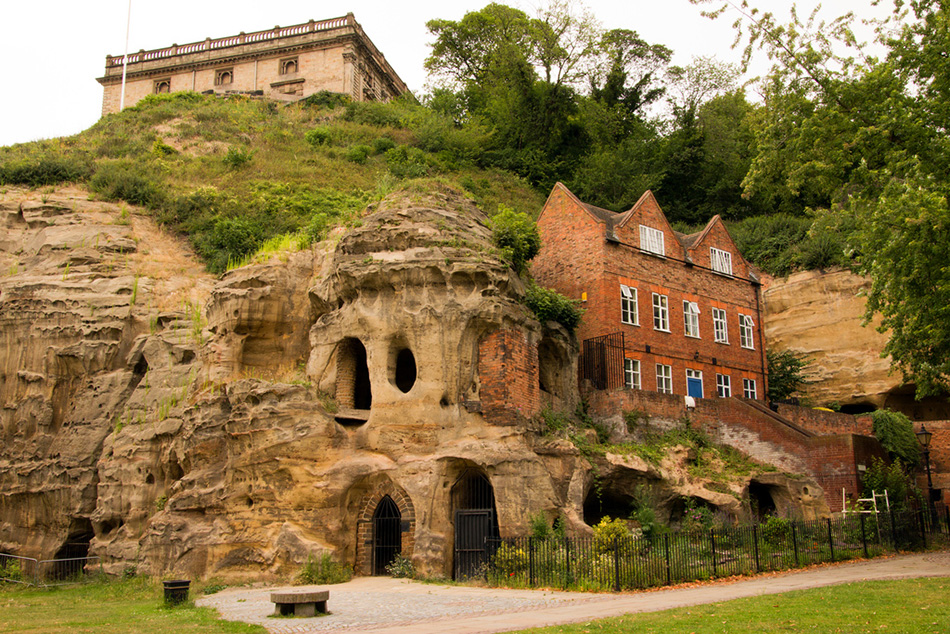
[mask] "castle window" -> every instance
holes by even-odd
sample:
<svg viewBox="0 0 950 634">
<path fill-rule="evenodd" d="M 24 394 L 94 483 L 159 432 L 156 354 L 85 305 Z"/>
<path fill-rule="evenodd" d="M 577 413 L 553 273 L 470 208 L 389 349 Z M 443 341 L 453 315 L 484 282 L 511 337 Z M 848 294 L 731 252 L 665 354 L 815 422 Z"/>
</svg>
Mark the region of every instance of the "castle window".
<svg viewBox="0 0 950 634">
<path fill-rule="evenodd" d="M 640 249 L 647 252 L 658 255 L 665 256 L 665 246 L 663 231 L 643 225 L 639 225 L 640 237 Z"/>
<path fill-rule="evenodd" d="M 165 94 L 170 93 L 170 79 L 163 79 L 154 81 L 153 92 L 156 94 Z"/>
<path fill-rule="evenodd" d="M 728 335 L 726 310 L 718 308 L 713 308 L 712 312 L 714 327 L 714 337 L 716 342 L 719 343 L 728 344 Z"/>
<path fill-rule="evenodd" d="M 754 338 L 753 334 L 754 322 L 751 316 L 742 314 L 739 314 L 740 346 L 749 349 L 754 349 Z"/>
<path fill-rule="evenodd" d="M 655 330 L 669 332 L 669 319 L 668 296 L 653 293 L 653 304 L 654 326 Z"/>
<path fill-rule="evenodd" d="M 661 364 L 656 364 L 656 372 L 657 392 L 668 394 L 673 394 L 672 379 L 672 369 L 671 365 Z"/>
<path fill-rule="evenodd" d="M 717 389 L 717 393 L 720 398 L 726 398 L 731 397 L 731 379 L 730 375 L 716 374 Z"/>
<path fill-rule="evenodd" d="M 712 269 L 716 272 L 731 276 L 733 271 L 732 270 L 731 253 L 715 248 L 711 248 L 710 252 Z"/>
<path fill-rule="evenodd" d="M 215 76 L 215 85 L 217 86 L 231 84 L 233 81 L 233 69 L 221 69 L 216 71 Z"/>
<path fill-rule="evenodd" d="M 753 379 L 743 379 L 743 394 L 745 398 L 750 399 L 757 399 L 757 392 L 756 381 Z"/>
<path fill-rule="evenodd" d="M 683 301 L 684 323 L 685 336 L 698 338 L 700 337 L 699 322 L 699 317 L 700 311 L 697 302 Z"/>
<path fill-rule="evenodd" d="M 294 74 L 298 72 L 298 57 L 291 58 L 280 60 L 280 75 Z"/>
<path fill-rule="evenodd" d="M 638 325 L 638 306 L 637 289 L 629 287 L 625 285 L 620 285 L 621 297 L 621 319 L 622 323 L 632 325 Z"/>
<path fill-rule="evenodd" d="M 629 389 L 641 389 L 641 376 L 640 361 L 635 359 L 624 359 L 624 377 L 625 387 Z"/>
</svg>

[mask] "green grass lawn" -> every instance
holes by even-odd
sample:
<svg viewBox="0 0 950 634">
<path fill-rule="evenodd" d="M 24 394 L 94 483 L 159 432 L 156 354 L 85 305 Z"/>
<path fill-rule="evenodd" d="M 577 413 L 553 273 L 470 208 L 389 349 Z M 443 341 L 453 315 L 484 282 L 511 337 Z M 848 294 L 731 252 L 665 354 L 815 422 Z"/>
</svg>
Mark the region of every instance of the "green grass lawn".
<svg viewBox="0 0 950 634">
<path fill-rule="evenodd" d="M 729 633 L 797 632 L 848 633 L 878 632 L 918 634 L 950 632 L 950 577 L 908 580 L 864 582 L 718 603 L 652 613 L 636 614 L 573 625 L 523 630 L 521 634 L 583 634 L 603 632 L 648 634 Z"/>
<path fill-rule="evenodd" d="M 161 583 L 143 578 L 50 589 L 25 588 L 0 585 L 0 632 L 13 632 L 34 634 L 47 633 L 94 634 L 209 633 L 266 633 L 262 627 L 218 620 L 216 611 L 187 604 L 174 608 L 164 608 Z"/>
<path fill-rule="evenodd" d="M 600 632 L 641 634 L 654 632 L 666 634 L 690 633 L 831 632 L 950 633 L 950 580 L 942 578 L 860 583 L 746 599 L 653 613 L 630 615 L 575 625 L 525 630 L 535 634 L 583 634 Z M 183 606 L 171 609 L 163 606 L 161 584 L 145 579 L 122 581 L 54 589 L 41 589 L 0 586 L 0 632 L 44 633 L 161 634 L 214 633 L 264 633 L 264 628 L 218 620 L 213 610 Z"/>
</svg>

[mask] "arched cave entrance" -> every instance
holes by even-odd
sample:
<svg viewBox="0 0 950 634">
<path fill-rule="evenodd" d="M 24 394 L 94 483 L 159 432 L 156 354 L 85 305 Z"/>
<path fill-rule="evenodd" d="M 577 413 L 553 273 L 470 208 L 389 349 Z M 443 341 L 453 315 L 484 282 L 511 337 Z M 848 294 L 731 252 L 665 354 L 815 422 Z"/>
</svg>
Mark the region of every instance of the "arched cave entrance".
<svg viewBox="0 0 950 634">
<path fill-rule="evenodd" d="M 360 340 L 355 338 L 348 338 L 341 341 L 337 364 L 336 399 L 340 409 L 357 410 L 370 410 L 372 403 L 372 391 L 367 362 L 367 355 L 366 348 Z"/>
<path fill-rule="evenodd" d="M 402 529 L 401 514 L 398 507 L 388 494 L 379 503 L 373 516 L 373 575 L 387 575 L 386 567 L 390 565 L 398 554 L 402 552 Z"/>
<path fill-rule="evenodd" d="M 500 536 L 493 488 L 489 479 L 481 470 L 474 468 L 466 468 L 456 481 L 451 490 L 451 500 L 454 517 L 454 558 L 453 579 L 460 580 L 476 576 L 480 568 L 487 560 L 491 546 L 488 540 Z"/>
<path fill-rule="evenodd" d="M 417 376 L 417 368 L 415 359 L 411 350 L 407 347 L 400 347 L 396 352 L 393 361 L 393 367 L 390 374 L 393 378 L 393 383 L 402 393 L 408 393 L 415 384 Z"/>
<path fill-rule="evenodd" d="M 604 517 L 628 519 L 634 506 L 634 498 L 630 495 L 612 488 L 603 487 L 599 489 L 592 486 L 584 500 L 583 513 L 585 523 L 591 526 L 596 526 Z"/>
<path fill-rule="evenodd" d="M 90 547 L 90 543 L 94 535 L 92 523 L 86 518 L 73 519 L 67 539 L 53 557 L 54 561 L 51 567 L 46 574 L 50 579 L 61 580 L 80 576 L 85 568 Z"/>
<path fill-rule="evenodd" d="M 753 481 L 749 486 L 749 500 L 753 518 L 761 521 L 772 515 L 776 515 L 777 509 L 775 501 L 772 494 L 772 487 L 768 485 Z"/>
</svg>

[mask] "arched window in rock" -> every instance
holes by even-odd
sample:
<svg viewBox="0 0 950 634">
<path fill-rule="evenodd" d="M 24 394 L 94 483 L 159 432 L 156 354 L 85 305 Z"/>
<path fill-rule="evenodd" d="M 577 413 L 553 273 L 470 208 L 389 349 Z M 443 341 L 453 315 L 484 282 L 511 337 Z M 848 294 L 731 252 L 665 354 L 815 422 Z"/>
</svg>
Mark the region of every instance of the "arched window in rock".
<svg viewBox="0 0 950 634">
<path fill-rule="evenodd" d="M 346 338 L 340 345 L 337 364 L 336 397 L 337 403 L 341 409 L 370 410 L 372 402 L 372 392 L 367 362 L 367 354 L 365 346 L 357 338 Z"/>
<path fill-rule="evenodd" d="M 414 355 L 409 347 L 400 342 L 396 342 L 392 347 L 390 354 L 390 358 L 389 373 L 393 384 L 403 393 L 408 393 L 415 384 L 417 376 L 417 368 Z"/>
</svg>

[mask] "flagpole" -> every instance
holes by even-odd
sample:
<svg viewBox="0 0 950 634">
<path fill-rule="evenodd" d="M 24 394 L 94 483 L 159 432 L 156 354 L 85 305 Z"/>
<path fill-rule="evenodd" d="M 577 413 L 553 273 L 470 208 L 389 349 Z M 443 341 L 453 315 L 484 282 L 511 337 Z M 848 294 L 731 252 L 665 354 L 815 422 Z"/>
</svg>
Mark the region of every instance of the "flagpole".
<svg viewBox="0 0 950 634">
<path fill-rule="evenodd" d="M 129 41 L 130 25 L 132 0 L 129 0 L 128 4 L 127 19 L 126 41 L 125 46 L 125 53 L 123 59 L 123 65 L 122 80 L 120 98 L 120 104 L 119 111 L 123 111 L 124 107 L 126 84 L 127 71 L 129 51 Z"/>
</svg>

